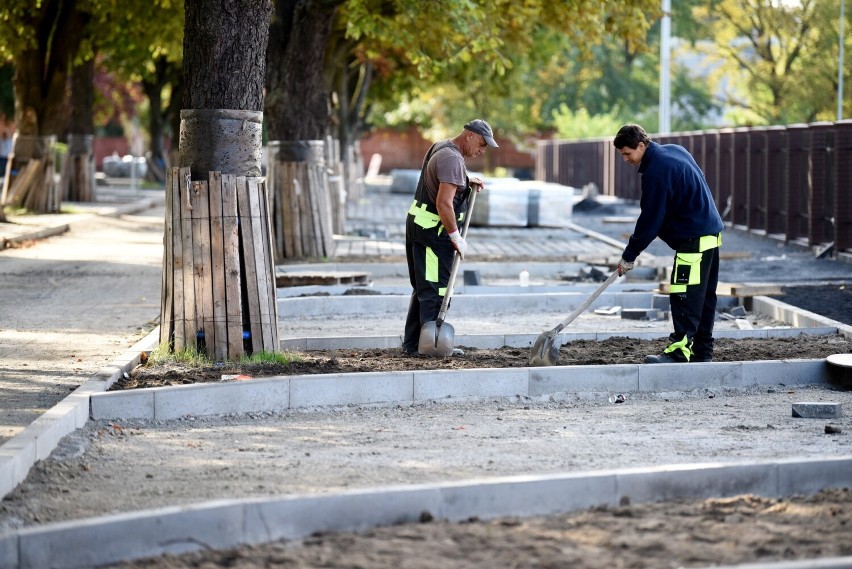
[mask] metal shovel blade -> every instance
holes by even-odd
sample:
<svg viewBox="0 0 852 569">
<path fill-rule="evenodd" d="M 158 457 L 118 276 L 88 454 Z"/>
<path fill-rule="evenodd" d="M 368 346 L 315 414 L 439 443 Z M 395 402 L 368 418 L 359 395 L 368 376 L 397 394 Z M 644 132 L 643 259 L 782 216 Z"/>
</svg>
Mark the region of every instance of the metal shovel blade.
<svg viewBox="0 0 852 569">
<path fill-rule="evenodd" d="M 419 340 L 418 350 L 421 355 L 426 355 L 447 357 L 452 355 L 454 347 L 454 329 L 452 325 L 446 322 L 439 325 L 436 321 L 430 321 L 423 324 L 421 328 Z"/>
<path fill-rule="evenodd" d="M 556 365 L 559 355 L 559 347 L 555 342 L 559 330 L 554 329 L 540 334 L 536 340 L 531 351 L 529 362 L 529 366 L 537 367 L 552 366 Z"/>
</svg>

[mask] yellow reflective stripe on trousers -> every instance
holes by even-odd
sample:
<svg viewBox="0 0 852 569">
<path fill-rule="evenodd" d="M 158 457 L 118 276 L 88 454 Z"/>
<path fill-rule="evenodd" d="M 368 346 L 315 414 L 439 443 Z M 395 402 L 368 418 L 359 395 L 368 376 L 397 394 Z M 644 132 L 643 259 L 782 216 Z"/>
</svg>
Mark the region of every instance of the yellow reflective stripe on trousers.
<svg viewBox="0 0 852 569">
<path fill-rule="evenodd" d="M 687 291 L 687 285 L 683 284 L 671 284 L 669 288 L 669 293 L 672 294 L 676 294 L 683 293 Z"/>
<path fill-rule="evenodd" d="M 432 228 L 436 226 L 440 223 L 440 218 L 438 214 L 427 211 L 425 203 L 418 206 L 416 199 L 412 204 L 408 212 L 408 213 L 414 217 L 415 224 L 426 229 Z"/>
<path fill-rule="evenodd" d="M 429 282 L 439 282 L 439 266 L 438 257 L 430 247 L 426 247 L 425 264 L 425 279 Z"/>
<path fill-rule="evenodd" d="M 717 247 L 721 247 L 722 241 L 722 234 L 718 233 L 720 234 L 703 236 L 699 238 L 699 252 L 703 252 Z"/>
<path fill-rule="evenodd" d="M 691 348 L 691 343 L 685 335 L 681 341 L 670 344 L 664 351 L 665 355 L 666 354 L 679 350 L 682 354 L 688 361 L 691 357 L 692 353 Z"/>
</svg>

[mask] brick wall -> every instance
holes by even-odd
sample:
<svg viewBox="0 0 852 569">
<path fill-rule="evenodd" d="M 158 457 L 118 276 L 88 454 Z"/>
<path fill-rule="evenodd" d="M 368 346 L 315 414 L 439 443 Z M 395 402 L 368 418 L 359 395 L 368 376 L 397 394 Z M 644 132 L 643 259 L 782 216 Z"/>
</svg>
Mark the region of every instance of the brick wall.
<svg viewBox="0 0 852 569">
<path fill-rule="evenodd" d="M 434 141 L 429 141 L 423 138 L 415 127 L 410 127 L 406 130 L 400 131 L 385 129 L 378 129 L 364 136 L 360 143 L 365 170 L 374 154 L 380 154 L 382 158 L 380 173 L 386 174 L 395 169 L 420 169 L 424 155 Z M 531 174 L 535 167 L 535 146 L 532 141 L 529 145 L 529 151 L 519 150 L 510 140 L 501 138 L 498 132 L 495 138 L 500 146 L 496 149 L 488 149 L 485 156 L 467 162 L 468 169 L 474 171 L 492 170 L 498 167 L 513 169 L 527 169 Z"/>
</svg>

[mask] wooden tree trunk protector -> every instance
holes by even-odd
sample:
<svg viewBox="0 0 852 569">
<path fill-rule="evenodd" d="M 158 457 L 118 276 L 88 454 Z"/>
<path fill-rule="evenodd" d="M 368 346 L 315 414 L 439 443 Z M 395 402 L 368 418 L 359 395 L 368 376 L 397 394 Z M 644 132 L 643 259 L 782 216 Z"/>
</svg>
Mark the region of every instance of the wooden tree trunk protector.
<svg viewBox="0 0 852 569">
<path fill-rule="evenodd" d="M 209 172 L 206 180 L 192 181 L 190 168 L 170 168 L 167 177 L 160 343 L 178 352 L 188 349 L 202 350 L 215 361 L 236 360 L 246 353 L 278 351 L 279 342 L 276 291 L 265 180 L 261 178 Z"/>
<path fill-rule="evenodd" d="M 260 111 L 216 109 L 189 109 L 181 110 L 180 139 L 180 159 L 179 166 L 189 168 L 203 180 L 209 171 L 219 171 L 247 177 L 257 177 L 261 175 L 262 122 L 264 114 Z"/>
<path fill-rule="evenodd" d="M 67 200 L 80 202 L 96 202 L 95 173 L 95 159 L 93 149 L 94 136 L 85 134 L 68 134 L 68 152 L 63 157 L 60 181 L 62 192 Z"/>
<path fill-rule="evenodd" d="M 269 163 L 267 177 L 272 198 L 272 213 L 271 217 L 274 239 L 275 263 L 281 263 L 284 259 L 333 257 L 333 238 L 332 205 L 322 139 L 302 141 L 272 141 L 268 143 Z"/>
<path fill-rule="evenodd" d="M 55 151 L 56 137 L 52 135 L 46 136 L 26 136 L 16 133 L 13 139 L 13 148 L 9 158 L 0 203 L 25 208 L 36 213 L 50 213 L 59 211 L 61 204 L 61 188 L 55 183 Z"/>
</svg>

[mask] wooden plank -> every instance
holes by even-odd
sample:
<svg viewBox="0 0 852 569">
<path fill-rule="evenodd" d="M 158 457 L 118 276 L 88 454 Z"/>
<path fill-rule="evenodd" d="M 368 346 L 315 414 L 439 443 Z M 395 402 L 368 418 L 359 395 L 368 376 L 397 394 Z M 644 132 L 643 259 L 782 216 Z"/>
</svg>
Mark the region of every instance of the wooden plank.
<svg viewBox="0 0 852 569">
<path fill-rule="evenodd" d="M 252 277 L 257 281 L 258 295 L 258 313 L 260 317 L 260 328 L 262 336 L 262 351 L 273 352 L 275 348 L 273 344 L 273 336 L 271 332 L 272 320 L 269 302 L 269 296 L 273 294 L 272 277 L 269 272 L 269 263 L 265 256 L 267 248 L 263 234 L 267 226 L 266 220 L 261 215 L 262 208 L 259 182 L 259 178 L 247 178 L 249 204 L 252 220 L 252 249 L 255 261 L 255 271 Z M 247 274 L 247 279 L 252 276 Z"/>
<path fill-rule="evenodd" d="M 173 328 L 174 308 L 172 303 L 174 282 L 173 268 L 174 264 L 173 246 L 174 231 L 173 208 L 173 199 L 178 173 L 177 168 L 170 168 L 167 174 L 164 203 L 165 207 L 164 226 L 164 240 L 161 291 L 161 306 L 159 343 L 163 346 L 169 345 Z"/>
<path fill-rule="evenodd" d="M 181 168 L 181 245 L 183 256 L 182 274 L 183 282 L 183 299 L 184 316 L 183 323 L 184 349 L 197 349 L 196 332 L 196 309 L 194 275 L 194 257 L 192 223 L 192 209 L 191 198 L 192 186 L 189 168 Z"/>
<path fill-rule="evenodd" d="M 260 301 L 257 280 L 254 276 L 257 270 L 254 252 L 251 209 L 248 196 L 247 179 L 243 177 L 237 177 L 237 197 L 241 243 L 242 247 L 241 255 L 243 260 L 244 272 L 245 294 L 248 320 L 251 339 L 252 352 L 260 352 L 263 348 L 263 339 L 260 316 Z"/>
<path fill-rule="evenodd" d="M 183 170 L 178 168 L 173 177 L 172 186 L 173 190 L 172 201 L 173 234 L 171 245 L 173 254 L 172 291 L 172 299 L 174 316 L 171 324 L 172 348 L 175 352 L 182 351 L 186 347 L 185 336 L 185 317 L 183 279 L 184 266 L 182 212 L 183 205 L 182 192 L 182 185 L 185 178 Z"/>
<path fill-rule="evenodd" d="M 271 207 L 271 200 L 268 192 L 269 188 L 265 181 L 260 184 L 261 198 L 261 214 L 266 226 L 266 231 L 264 235 L 264 241 L 266 248 L 266 256 L 268 265 L 267 274 L 269 281 L 268 285 L 270 289 L 269 299 L 270 305 L 269 309 L 272 321 L 271 329 L 272 335 L 272 352 L 276 352 L 280 351 L 279 337 L 278 331 L 277 288 L 274 281 L 276 272 L 273 246 L 272 220 L 269 214 L 269 207 Z"/>
<path fill-rule="evenodd" d="M 223 174 L 222 179 L 223 249 L 224 253 L 225 291 L 227 322 L 227 350 L 229 359 L 237 360 L 244 354 L 243 337 L 243 305 L 240 260 L 237 185 L 236 175 L 230 174 Z"/>
<path fill-rule="evenodd" d="M 208 184 L 210 211 L 210 245 L 212 292 L 212 310 L 214 334 L 212 349 L 212 354 L 215 361 L 225 361 L 228 355 L 227 308 L 226 301 L 225 276 L 224 229 L 222 203 L 222 177 L 220 172 L 210 171 L 208 179 Z M 211 346 L 208 342 L 208 353 Z"/>
<path fill-rule="evenodd" d="M 209 211 L 207 181 L 192 181 L 192 192 L 190 196 L 192 207 L 193 275 L 194 283 L 196 317 L 195 322 L 195 333 L 204 333 L 204 345 L 206 346 L 212 331 L 212 285 L 209 278 L 210 257 L 209 250 Z M 206 349 L 207 355 L 212 355 L 212 343 Z"/>
<path fill-rule="evenodd" d="M 730 296 L 742 298 L 757 296 L 780 295 L 782 291 L 780 286 L 772 284 L 750 285 L 731 283 L 719 282 L 716 289 L 717 296 Z M 670 290 L 671 284 L 667 282 L 661 282 L 658 289 L 661 294 L 670 294 Z"/>
<path fill-rule="evenodd" d="M 275 278 L 277 287 L 284 287 L 318 285 L 353 284 L 360 284 L 365 285 L 369 284 L 370 273 L 364 272 L 355 272 L 330 271 L 326 272 L 294 272 L 276 273 Z"/>
</svg>

